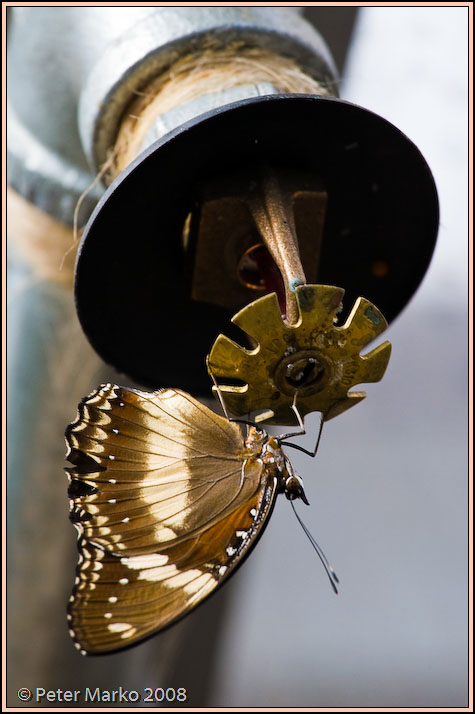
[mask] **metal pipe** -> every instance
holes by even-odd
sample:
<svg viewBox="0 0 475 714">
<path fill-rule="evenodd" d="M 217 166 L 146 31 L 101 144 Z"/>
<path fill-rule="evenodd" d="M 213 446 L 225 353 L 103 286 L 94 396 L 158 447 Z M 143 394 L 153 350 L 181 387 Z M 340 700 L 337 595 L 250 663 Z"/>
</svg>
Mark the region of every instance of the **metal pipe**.
<svg viewBox="0 0 475 714">
<path fill-rule="evenodd" d="M 274 50 L 297 60 L 308 74 L 323 81 L 334 81 L 336 74 L 335 66 L 326 45 L 314 28 L 290 8 L 188 7 L 53 7 L 21 7 L 12 9 L 8 49 L 9 123 L 9 185 L 26 198 L 60 220 L 71 223 L 76 202 L 106 158 L 108 149 L 113 145 L 123 111 L 138 90 L 180 56 L 207 47 L 222 47 L 234 42 Z M 81 221 L 85 221 L 104 189 L 96 187 L 84 202 Z M 198 114 L 208 110 L 209 98 L 192 108 Z M 222 98 L 214 97 L 215 106 L 235 100 L 223 93 Z M 169 118 L 164 120 L 166 130 L 170 131 L 175 126 Z M 181 116 L 175 113 L 173 122 L 181 122 Z M 156 135 L 152 132 L 146 141 L 152 142 Z"/>
</svg>

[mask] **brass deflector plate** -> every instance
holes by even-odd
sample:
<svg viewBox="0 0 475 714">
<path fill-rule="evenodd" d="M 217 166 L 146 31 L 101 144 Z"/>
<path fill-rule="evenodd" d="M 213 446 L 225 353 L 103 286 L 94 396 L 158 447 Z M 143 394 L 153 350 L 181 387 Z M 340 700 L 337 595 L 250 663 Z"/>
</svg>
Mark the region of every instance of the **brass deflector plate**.
<svg viewBox="0 0 475 714">
<path fill-rule="evenodd" d="M 376 382 L 382 379 L 390 357 L 391 345 L 386 341 L 365 355 L 360 355 L 360 351 L 387 328 L 387 322 L 379 310 L 365 298 L 359 297 L 344 325 L 335 325 L 344 293 L 342 288 L 323 285 L 302 285 L 295 288 L 299 314 L 296 324 L 287 324 L 282 318 L 275 293 L 269 294 L 249 304 L 232 318 L 232 322 L 251 337 L 256 346 L 252 349 L 245 349 L 221 333 L 215 341 L 208 359 L 208 368 L 215 378 L 227 408 L 235 415 L 242 415 L 260 410 L 267 409 L 256 417 L 256 421 L 271 424 L 293 424 L 296 420 L 291 408 L 297 390 L 297 406 L 301 416 L 316 411 L 321 412 L 325 420 L 331 419 L 364 399 L 367 394 L 358 391 L 348 392 L 356 384 Z M 220 383 L 220 379 L 235 380 L 240 386 Z"/>
</svg>

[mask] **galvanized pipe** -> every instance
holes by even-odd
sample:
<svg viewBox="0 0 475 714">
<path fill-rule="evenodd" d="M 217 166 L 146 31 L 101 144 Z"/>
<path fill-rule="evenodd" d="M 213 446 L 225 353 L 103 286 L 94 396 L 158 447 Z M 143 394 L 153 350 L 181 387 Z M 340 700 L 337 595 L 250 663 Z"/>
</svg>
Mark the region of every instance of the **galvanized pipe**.
<svg viewBox="0 0 475 714">
<path fill-rule="evenodd" d="M 182 55 L 209 47 L 225 47 L 234 42 L 276 51 L 295 59 L 309 75 L 323 82 L 333 82 L 337 73 L 326 45 L 313 27 L 299 16 L 300 8 L 218 7 L 189 8 L 115 7 L 23 7 L 12 10 L 8 49 L 9 125 L 9 184 L 22 195 L 58 219 L 70 223 L 77 199 L 91 181 L 107 157 L 107 152 L 113 144 L 124 109 L 138 90 Z M 204 97 L 190 109 L 195 117 L 213 107 L 237 100 L 223 92 L 222 97 Z M 103 189 L 97 186 L 84 202 L 81 223 L 89 215 Z M 171 130 L 186 118 L 178 111 L 162 120 L 162 132 Z M 257 89 L 250 87 L 240 91 L 238 98 L 255 94 Z M 259 87 L 258 93 L 275 93 L 275 88 Z M 157 137 L 156 128 L 147 138 L 147 145 Z"/>
</svg>

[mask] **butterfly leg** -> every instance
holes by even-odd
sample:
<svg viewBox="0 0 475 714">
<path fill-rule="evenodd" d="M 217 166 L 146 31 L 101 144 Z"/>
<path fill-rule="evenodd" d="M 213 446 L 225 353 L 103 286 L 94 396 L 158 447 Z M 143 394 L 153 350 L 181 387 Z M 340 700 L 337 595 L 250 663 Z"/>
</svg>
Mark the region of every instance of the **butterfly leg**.
<svg viewBox="0 0 475 714">
<path fill-rule="evenodd" d="M 286 439 L 297 436 L 302 435 L 306 433 L 304 423 L 296 405 L 297 392 L 295 392 L 292 408 L 297 418 L 300 427 L 300 431 L 292 433 L 286 434 L 279 438 L 279 444 L 292 447 L 305 453 L 313 458 L 316 454 L 318 449 L 322 433 L 324 419 L 324 415 L 322 415 L 315 445 L 314 450 L 310 451 L 301 446 L 283 441 Z"/>
<path fill-rule="evenodd" d="M 297 420 L 300 430 L 296 432 L 285 434 L 278 438 L 280 443 L 282 440 L 297 436 L 304 435 L 306 432 L 304 422 L 296 405 L 298 390 L 294 394 L 293 402 L 291 408 L 296 416 Z"/>
<path fill-rule="evenodd" d="M 206 359 L 207 368 L 215 387 L 221 407 L 226 418 L 231 422 L 252 426 L 258 430 L 258 431 L 262 431 L 262 428 L 255 424 L 255 422 L 248 420 L 238 419 L 230 417 L 228 412 L 219 386 L 214 375 L 209 366 L 209 354 Z"/>
<path fill-rule="evenodd" d="M 230 417 L 223 399 L 221 391 L 216 379 L 210 367 L 209 362 L 209 355 L 207 355 L 206 360 L 206 364 L 207 370 L 212 380 L 217 393 L 219 402 L 225 416 L 228 420 L 232 421 L 231 417 Z"/>
</svg>

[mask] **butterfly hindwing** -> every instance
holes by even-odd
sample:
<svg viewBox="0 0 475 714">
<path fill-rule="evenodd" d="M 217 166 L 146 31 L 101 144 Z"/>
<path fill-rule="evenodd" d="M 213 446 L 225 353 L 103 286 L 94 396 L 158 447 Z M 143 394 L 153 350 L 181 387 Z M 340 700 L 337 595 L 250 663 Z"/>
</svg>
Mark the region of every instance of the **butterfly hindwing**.
<svg viewBox="0 0 475 714">
<path fill-rule="evenodd" d="M 110 652 L 133 644 L 179 619 L 213 592 L 240 564 L 261 535 L 274 505 L 276 493 L 275 479 L 264 479 L 256 495 L 235 510 L 231 515 L 196 535 L 159 553 L 130 556 L 115 555 L 81 538 L 79 542 L 80 555 L 76 583 L 70 603 L 68 617 L 71 634 L 78 649 L 85 653 L 97 654 Z"/>
</svg>

